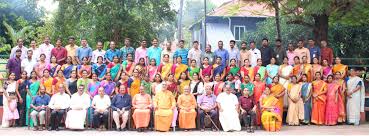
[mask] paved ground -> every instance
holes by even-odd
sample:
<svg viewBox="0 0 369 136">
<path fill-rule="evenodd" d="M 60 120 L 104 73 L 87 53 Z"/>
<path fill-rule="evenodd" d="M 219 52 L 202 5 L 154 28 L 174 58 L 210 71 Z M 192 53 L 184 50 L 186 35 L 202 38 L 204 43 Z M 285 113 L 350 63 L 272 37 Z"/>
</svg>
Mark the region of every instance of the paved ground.
<svg viewBox="0 0 369 136">
<path fill-rule="evenodd" d="M 248 135 L 246 131 L 236 132 L 212 132 L 208 131 L 204 132 L 197 131 L 183 132 L 185 131 L 167 132 L 149 132 L 139 133 L 135 131 L 115 132 L 117 131 L 106 131 L 102 132 L 94 130 L 77 131 L 63 130 L 57 132 L 55 131 L 50 132 L 48 131 L 37 131 L 27 130 L 27 128 L 0 128 L 0 136 L 11 136 L 26 135 L 30 136 L 34 135 L 41 136 L 50 136 L 48 135 L 57 136 L 66 136 L 64 135 L 73 136 L 80 135 L 97 136 L 101 136 L 136 135 L 146 135 L 144 136 L 153 135 L 175 135 L 179 136 L 180 135 L 184 136 L 186 135 L 190 136 L 211 135 L 215 136 L 220 134 L 221 135 L 227 135 L 231 136 L 238 135 Z M 362 124 L 364 125 L 356 126 L 341 125 L 339 126 L 284 126 L 280 132 L 267 132 L 262 130 L 258 130 L 252 135 L 369 135 L 369 124 Z"/>
</svg>

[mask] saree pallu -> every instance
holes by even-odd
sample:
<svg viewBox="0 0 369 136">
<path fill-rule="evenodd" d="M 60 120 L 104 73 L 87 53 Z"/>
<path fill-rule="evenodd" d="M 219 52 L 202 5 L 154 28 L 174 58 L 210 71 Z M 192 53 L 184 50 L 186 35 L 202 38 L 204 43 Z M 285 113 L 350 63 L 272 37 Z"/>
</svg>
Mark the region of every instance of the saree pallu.
<svg viewBox="0 0 369 136">
<path fill-rule="evenodd" d="M 288 78 L 293 70 L 293 67 L 289 65 L 281 65 L 280 67 L 281 75 L 286 76 L 288 76 Z M 279 82 L 282 86 L 283 85 L 284 88 L 288 88 L 289 83 L 290 83 L 289 79 L 286 79 L 282 77 L 279 78 Z M 284 95 L 284 107 L 288 107 L 288 95 Z"/>
<path fill-rule="evenodd" d="M 172 64 L 170 63 L 163 64 L 163 63 L 159 66 L 158 71 L 159 72 L 161 73 L 161 78 L 163 79 L 168 76 L 168 74 L 171 72 Z"/>
<path fill-rule="evenodd" d="M 303 72 L 303 67 L 302 66 L 304 65 L 298 64 L 300 65 L 295 65 L 293 68 L 293 72 L 292 72 L 294 76 L 298 77 L 298 78 L 302 76 Z"/>
<path fill-rule="evenodd" d="M 265 79 L 266 67 L 262 66 L 255 66 L 253 69 L 254 73 L 254 76 L 255 78 L 256 74 L 260 74 L 260 81 L 263 81 Z"/>
<path fill-rule="evenodd" d="M 192 81 L 189 80 L 185 80 L 181 82 L 179 86 L 179 94 L 183 94 L 184 92 L 184 87 L 186 86 L 190 86 L 190 82 Z"/>
<path fill-rule="evenodd" d="M 240 89 L 241 87 L 241 91 L 242 91 L 246 88 L 248 88 L 249 92 L 249 96 L 252 96 L 254 93 L 254 85 L 250 82 L 248 83 L 244 84 L 246 83 L 242 83 Z"/>
<path fill-rule="evenodd" d="M 312 65 L 310 64 L 304 64 L 303 67 L 303 74 L 306 74 L 307 76 L 307 81 L 310 82 L 313 80 L 311 75 L 312 73 Z M 314 74 L 315 76 L 315 73 Z"/>
<path fill-rule="evenodd" d="M 67 79 L 69 79 L 71 74 L 74 69 L 75 71 L 77 67 L 73 65 L 71 65 L 65 66 L 65 64 L 62 68 L 64 77 Z"/>
<path fill-rule="evenodd" d="M 243 77 L 242 78 L 242 83 L 244 78 L 246 75 L 250 76 L 249 77 L 250 81 L 254 81 L 254 73 L 253 68 L 249 67 L 248 68 L 242 67 L 241 66 L 240 72 L 244 74 L 243 76 L 245 76 Z"/>
<path fill-rule="evenodd" d="M 364 108 L 365 90 L 364 83 L 360 77 L 349 77 L 349 79 L 347 82 L 348 93 L 349 92 L 351 92 L 358 87 L 361 86 L 360 89 L 351 95 L 351 98 L 348 97 L 347 100 L 347 121 L 348 123 L 352 123 L 356 125 L 359 125 L 360 123 L 360 117 L 361 112 L 364 112 Z"/>
<path fill-rule="evenodd" d="M 271 94 L 272 96 L 276 96 L 280 94 L 284 91 L 284 87 L 280 84 L 278 84 L 271 87 Z M 282 96 L 278 98 L 277 97 L 278 101 L 276 105 L 280 110 L 281 112 L 280 111 L 280 115 L 283 119 L 283 114 L 284 100 L 284 96 Z"/>
<path fill-rule="evenodd" d="M 215 64 L 213 66 L 213 77 L 216 77 L 214 76 L 218 74 L 222 75 L 224 71 L 225 67 L 224 69 L 224 66 Z M 223 80 L 222 78 L 221 80 Z"/>
<path fill-rule="evenodd" d="M 273 132 L 278 131 L 281 129 L 282 125 L 282 119 L 279 113 L 279 109 L 278 108 L 274 108 L 274 109 L 270 111 L 264 110 L 262 112 L 261 120 L 263 127 L 266 131 L 270 131 Z M 278 99 L 272 96 L 268 96 L 264 98 L 263 99 L 261 102 L 264 107 L 272 107 L 277 105 Z"/>
<path fill-rule="evenodd" d="M 60 65 L 56 64 L 55 66 L 52 66 L 52 64 L 49 64 L 48 66 L 49 72 L 50 70 L 49 75 L 52 77 L 54 77 L 55 72 L 57 72 L 56 69 L 57 71 L 57 67 Z"/>
<path fill-rule="evenodd" d="M 327 86 L 327 95 L 326 106 L 325 125 L 336 125 L 338 120 L 338 111 L 337 98 L 337 94 L 339 90 L 339 85 L 335 83 L 329 83 Z"/>
<path fill-rule="evenodd" d="M 132 66 L 133 66 L 133 62 L 129 63 L 128 62 L 126 59 L 122 64 L 123 68 L 126 72 L 129 72 L 130 71 Z"/>
<path fill-rule="evenodd" d="M 349 70 L 348 69 L 347 65 L 339 64 L 335 64 L 332 69 L 332 71 L 333 73 L 340 72 L 342 77 L 345 77 L 347 73 L 345 73 Z"/>
<path fill-rule="evenodd" d="M 327 79 L 328 75 L 331 75 L 332 73 L 332 68 L 328 66 L 323 68 L 323 74 L 322 72 L 323 78 L 323 79 Z"/>
<path fill-rule="evenodd" d="M 202 66 L 202 76 L 209 75 L 209 77 L 212 73 L 211 72 L 213 67 L 210 65 L 209 65 L 206 67 Z"/>
<path fill-rule="evenodd" d="M 317 94 L 318 95 L 316 98 L 312 98 L 312 117 L 311 122 L 317 125 L 321 125 L 324 124 L 325 120 L 325 116 L 326 100 L 326 94 L 320 94 L 323 92 L 327 90 L 327 84 L 322 80 L 318 80 L 320 81 L 314 81 L 312 84 L 313 90 L 313 94 Z"/>
<path fill-rule="evenodd" d="M 38 92 L 40 86 L 40 82 L 38 81 L 34 82 L 30 82 L 29 86 L 29 90 L 32 96 L 36 96 Z M 26 106 L 27 112 L 25 113 L 31 113 L 32 111 L 30 106 L 32 102 L 33 98 L 29 95 L 27 93 L 26 100 Z M 33 127 L 34 124 L 32 118 L 30 121 L 28 115 L 30 114 L 26 114 L 26 123 L 27 127 L 28 125 L 32 127 Z"/>
<path fill-rule="evenodd" d="M 153 81 L 155 76 L 157 72 L 157 67 L 155 66 L 149 66 L 148 68 L 149 80 L 152 81 Z"/>
<path fill-rule="evenodd" d="M 141 84 L 141 81 L 138 79 L 134 79 L 132 83 L 131 84 L 129 91 L 129 94 L 132 96 L 134 96 L 139 93 L 139 89 Z"/>
<path fill-rule="evenodd" d="M 301 85 L 299 84 L 290 84 L 288 88 L 288 92 L 291 98 L 288 99 L 289 103 L 288 109 L 286 122 L 290 125 L 298 125 L 300 124 L 300 120 L 303 120 L 304 118 L 304 107 L 303 102 L 301 98 Z M 296 101 L 298 102 L 293 102 Z"/>
<path fill-rule="evenodd" d="M 346 122 L 346 97 L 345 92 L 346 88 L 346 84 L 344 80 L 340 79 L 341 80 L 335 81 L 340 87 L 339 88 L 337 106 L 338 104 L 338 122 L 341 123 Z"/>
<path fill-rule="evenodd" d="M 121 65 L 118 63 L 119 64 L 115 64 L 110 70 L 111 76 L 111 80 L 113 80 L 114 81 L 120 69 Z"/>
<path fill-rule="evenodd" d="M 82 75 L 82 71 L 85 70 L 86 70 L 89 76 L 91 74 L 91 70 L 93 68 L 89 65 L 83 66 L 85 65 L 79 65 L 78 70 L 80 75 Z"/>
<path fill-rule="evenodd" d="M 266 87 L 266 84 L 263 82 L 258 82 L 254 81 L 254 101 L 257 103 L 259 103 L 260 98 L 264 91 Z M 258 110 L 256 112 L 256 121 L 257 125 L 260 125 L 261 123 L 261 112 L 262 111 Z"/>
<path fill-rule="evenodd" d="M 197 67 L 193 68 L 189 67 L 188 70 L 190 77 L 192 77 L 194 73 L 198 73 L 199 75 L 200 70 L 201 69 Z M 179 78 L 179 77 L 178 76 L 178 78 Z"/>
<path fill-rule="evenodd" d="M 227 67 L 226 70 L 227 75 L 230 74 L 234 75 L 233 76 L 239 73 L 240 69 L 239 67 L 234 67 L 230 68 L 232 67 Z"/>
<path fill-rule="evenodd" d="M 59 92 L 59 85 L 62 84 L 63 84 L 67 81 L 64 79 L 60 79 L 54 78 L 52 84 L 53 86 L 54 84 L 54 90 L 52 90 L 52 94 L 54 94 L 58 92 Z"/>
<path fill-rule="evenodd" d="M 277 76 L 279 68 L 279 66 L 275 65 L 270 65 L 272 64 L 268 65 L 267 64 L 266 70 L 267 70 L 269 75 L 268 76 L 266 79 L 266 84 L 268 85 L 272 84 L 272 78 L 270 77 L 273 77 Z"/>
<path fill-rule="evenodd" d="M 94 84 L 90 82 L 87 87 L 88 91 L 88 92 L 90 95 L 91 97 L 92 95 L 92 98 L 96 95 L 98 94 L 98 89 L 100 86 L 100 82 L 95 82 Z"/>
<path fill-rule="evenodd" d="M 53 94 L 52 86 L 53 80 L 54 79 L 50 77 L 47 79 L 43 79 L 41 80 L 41 84 L 45 87 L 46 93 L 50 96 L 54 95 Z"/>
<path fill-rule="evenodd" d="M 311 117 L 312 104 L 311 97 L 309 97 L 309 96 L 311 92 L 311 83 L 302 83 L 301 90 L 301 95 L 304 101 L 304 123 L 310 123 Z"/>
<path fill-rule="evenodd" d="M 179 79 L 180 75 L 182 72 L 186 72 L 188 67 L 187 65 L 183 64 L 178 64 L 180 65 L 177 64 L 175 65 L 173 65 L 171 69 L 172 74 L 174 74 L 175 78 L 178 79 Z"/>
<path fill-rule="evenodd" d="M 104 64 L 103 64 L 99 66 L 97 64 L 93 64 L 92 69 L 94 74 L 95 73 L 98 77 L 99 78 L 104 78 L 107 68 L 108 67 Z"/>
<path fill-rule="evenodd" d="M 214 85 L 214 90 L 213 88 L 214 92 L 213 91 L 214 95 L 218 96 L 222 91 L 223 88 L 225 84 L 225 83 L 221 81 L 219 82 Z"/>
</svg>

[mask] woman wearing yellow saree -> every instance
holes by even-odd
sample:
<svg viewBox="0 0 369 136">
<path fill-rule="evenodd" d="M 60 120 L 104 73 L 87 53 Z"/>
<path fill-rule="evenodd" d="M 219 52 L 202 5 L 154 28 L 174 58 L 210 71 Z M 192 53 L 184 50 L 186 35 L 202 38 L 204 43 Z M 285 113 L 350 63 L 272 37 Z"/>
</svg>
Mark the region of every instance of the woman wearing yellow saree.
<svg viewBox="0 0 369 136">
<path fill-rule="evenodd" d="M 294 63 L 292 75 L 296 76 L 297 77 L 297 81 L 300 81 L 303 74 L 303 66 L 304 65 L 300 64 L 300 60 L 298 56 L 297 55 L 294 59 L 294 62 L 296 63 Z"/>
<path fill-rule="evenodd" d="M 303 65 L 302 63 L 303 67 L 303 71 L 302 74 L 306 74 L 308 77 L 308 81 L 311 82 L 313 78 L 312 67 L 312 65 L 308 63 L 307 58 L 308 57 L 304 56 L 302 57 Z"/>
<path fill-rule="evenodd" d="M 343 78 L 347 76 L 348 66 L 346 65 L 341 64 L 341 59 L 338 57 L 336 57 L 335 62 L 336 64 L 333 66 L 332 71 L 333 73 L 340 72 L 341 74 L 341 78 L 339 79 L 345 79 Z"/>
<path fill-rule="evenodd" d="M 54 95 L 53 94 L 52 87 L 53 78 L 51 78 L 49 74 L 49 70 L 45 69 L 43 72 L 43 77 L 41 79 L 41 84 L 45 87 L 46 91 L 46 93 L 50 96 Z"/>
<path fill-rule="evenodd" d="M 263 96 L 260 99 L 260 104 L 262 112 L 261 121 L 262 124 L 264 129 L 267 131 L 275 132 L 280 130 L 282 126 L 282 118 L 280 115 L 280 110 L 277 105 L 277 104 L 279 100 L 272 95 L 271 96 L 270 89 L 267 87 L 264 92 Z"/>
<path fill-rule="evenodd" d="M 278 76 L 274 76 L 272 80 L 272 82 L 271 86 L 272 86 L 270 90 L 271 90 L 271 95 L 278 99 L 277 106 L 280 109 L 281 113 L 280 111 L 280 115 L 283 119 L 283 111 L 284 103 L 285 87 L 284 89 L 283 85 L 279 84 L 279 78 Z"/>
<path fill-rule="evenodd" d="M 321 74 L 322 73 L 318 72 L 315 74 L 316 80 L 312 82 L 313 89 L 312 100 L 313 105 L 312 108 L 312 115 L 311 122 L 317 125 L 321 125 L 324 124 L 325 120 L 326 95 L 327 89 L 327 84 L 325 81 L 321 80 Z"/>
<path fill-rule="evenodd" d="M 189 86 L 191 81 L 191 79 L 190 81 L 186 73 L 184 72 L 182 72 L 180 76 L 179 83 L 178 81 L 179 85 L 179 94 L 183 94 L 184 92 L 184 88 L 185 86 Z"/>
<path fill-rule="evenodd" d="M 177 56 L 176 61 L 177 63 L 172 66 L 171 71 L 175 76 L 175 79 L 179 79 L 180 75 L 182 72 L 186 72 L 188 68 L 188 66 L 184 64 L 182 64 L 182 58 L 181 56 Z"/>
<path fill-rule="evenodd" d="M 133 78 L 132 76 L 133 82 L 132 82 L 129 90 L 129 94 L 132 96 L 134 96 L 139 93 L 139 91 L 141 80 L 139 75 L 139 71 L 136 69 L 134 70 L 133 71 Z"/>
<path fill-rule="evenodd" d="M 169 62 L 169 55 L 167 54 L 166 53 L 163 57 L 163 62 L 159 65 L 158 69 L 158 73 L 159 73 L 161 77 L 167 77 L 170 72 L 171 72 L 172 65 L 173 64 Z"/>
</svg>

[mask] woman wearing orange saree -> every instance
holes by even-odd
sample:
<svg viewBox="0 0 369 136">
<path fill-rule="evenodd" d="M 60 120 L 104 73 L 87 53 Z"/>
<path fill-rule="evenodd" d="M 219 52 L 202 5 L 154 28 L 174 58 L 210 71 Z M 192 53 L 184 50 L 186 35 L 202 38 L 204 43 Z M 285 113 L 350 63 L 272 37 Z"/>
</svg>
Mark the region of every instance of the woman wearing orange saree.
<svg viewBox="0 0 369 136">
<path fill-rule="evenodd" d="M 244 62 L 244 66 L 241 67 L 240 71 L 242 79 L 247 75 L 250 77 L 250 81 L 254 81 L 254 73 L 253 68 L 250 67 L 250 61 L 247 59 L 245 59 Z"/>
<path fill-rule="evenodd" d="M 180 75 L 182 72 L 186 72 L 188 68 L 188 66 L 184 64 L 182 64 L 182 58 L 181 56 L 177 56 L 176 61 L 177 63 L 173 65 L 171 69 L 171 73 L 174 74 L 176 80 L 178 80 L 180 76 Z"/>
<path fill-rule="evenodd" d="M 295 58 L 294 56 L 294 64 L 293 68 L 292 75 L 297 77 L 297 81 L 300 81 L 303 74 L 303 66 L 304 65 L 300 64 L 300 59 L 297 55 Z"/>
<path fill-rule="evenodd" d="M 182 72 L 180 76 L 180 79 L 178 81 L 179 87 L 178 85 L 179 93 L 179 94 L 183 94 L 184 92 L 184 88 L 185 86 L 189 86 L 191 82 L 191 79 L 190 81 L 186 73 L 187 72 Z"/>
<path fill-rule="evenodd" d="M 311 73 L 315 73 L 318 72 L 323 73 L 323 68 L 319 63 L 319 62 L 318 58 L 314 57 L 313 60 L 312 68 Z M 312 75 L 312 79 L 315 79 L 315 75 Z"/>
<path fill-rule="evenodd" d="M 217 96 L 221 93 L 225 84 L 221 79 L 221 75 L 219 73 L 215 75 L 214 90 L 214 95 Z"/>
<path fill-rule="evenodd" d="M 283 111 L 284 103 L 285 87 L 284 89 L 283 85 L 279 84 L 279 78 L 280 77 L 276 76 L 274 78 L 273 76 L 272 82 L 274 82 L 270 85 L 272 86 L 270 90 L 271 90 L 271 95 L 278 99 L 277 105 L 276 105 L 280 110 L 280 115 L 283 119 Z"/>
<path fill-rule="evenodd" d="M 41 79 L 41 84 L 45 87 L 46 91 L 46 95 L 47 94 L 50 96 L 54 95 L 53 94 L 52 86 L 53 78 L 51 78 L 49 74 L 49 70 L 45 69 L 43 71 L 42 77 L 43 76 Z"/>
<path fill-rule="evenodd" d="M 262 112 L 261 121 L 264 129 L 267 131 L 275 132 L 280 130 L 282 126 L 282 118 L 280 115 L 280 110 L 277 105 L 277 104 L 279 100 L 272 95 L 270 93 L 270 89 L 268 88 L 266 88 L 263 95 L 260 99 L 260 104 Z"/>
<path fill-rule="evenodd" d="M 302 57 L 303 65 L 302 63 L 303 67 L 302 74 L 306 74 L 308 78 L 308 81 L 311 82 L 314 76 L 313 77 L 312 69 L 312 65 L 308 63 L 307 58 L 308 57 L 304 56 Z"/>
<path fill-rule="evenodd" d="M 134 96 L 139 93 L 140 83 L 141 85 L 141 80 L 139 74 L 139 70 L 135 69 L 134 71 L 133 69 L 133 76 L 132 78 L 133 82 L 132 82 L 129 90 L 129 94 L 132 96 Z"/>
<path fill-rule="evenodd" d="M 337 83 L 333 82 L 333 75 L 329 75 L 327 78 L 327 83 L 328 81 L 327 88 L 328 89 L 327 92 L 326 109 L 325 118 L 325 125 L 336 125 L 338 120 L 338 104 L 337 106 L 338 98 L 339 86 Z"/>
<path fill-rule="evenodd" d="M 312 98 L 312 104 L 313 102 L 312 109 L 312 115 L 311 122 L 317 125 L 321 125 L 324 124 L 325 120 L 325 116 L 326 100 L 327 84 L 322 80 L 321 79 L 321 74 L 321 73 L 319 72 L 315 73 L 316 80 L 312 82 L 313 91 Z"/>
<path fill-rule="evenodd" d="M 261 77 L 259 73 L 257 73 L 255 77 L 254 86 L 254 99 L 256 103 L 259 103 L 260 98 L 264 91 L 266 87 L 266 86 L 265 82 L 261 81 L 260 79 Z M 261 120 L 260 119 L 261 115 L 261 111 L 259 110 L 257 110 L 256 115 L 256 124 L 259 125 L 261 124 Z"/>
<path fill-rule="evenodd" d="M 338 84 L 340 86 L 339 88 L 338 95 L 338 99 L 337 103 L 338 107 L 338 123 L 342 123 L 346 122 L 346 107 L 345 109 L 346 102 L 346 98 L 345 100 L 346 96 L 345 94 L 346 92 L 346 84 L 344 80 L 345 79 L 341 79 L 342 75 L 341 77 L 341 72 L 337 72 L 333 74 L 335 74 L 335 80 L 334 82 Z"/>
<path fill-rule="evenodd" d="M 341 78 L 339 79 L 344 79 L 344 77 L 348 76 L 346 75 L 348 70 L 348 66 L 346 65 L 341 64 L 341 59 L 338 57 L 336 57 L 335 62 L 336 64 L 333 66 L 332 71 L 333 73 L 340 72 L 341 74 Z"/>
<path fill-rule="evenodd" d="M 163 62 L 159 65 L 158 70 L 158 75 L 159 73 L 161 77 L 167 77 L 170 72 L 171 72 L 172 65 L 173 64 L 169 62 L 169 55 L 167 54 L 166 53 L 163 57 Z"/>
</svg>

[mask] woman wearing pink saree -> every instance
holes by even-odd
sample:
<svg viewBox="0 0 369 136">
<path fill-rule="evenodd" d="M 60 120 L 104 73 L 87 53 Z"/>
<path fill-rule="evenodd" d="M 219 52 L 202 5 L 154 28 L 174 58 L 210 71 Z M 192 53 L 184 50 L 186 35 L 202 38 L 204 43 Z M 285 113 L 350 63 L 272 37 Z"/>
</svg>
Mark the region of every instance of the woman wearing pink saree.
<svg viewBox="0 0 369 136">
<path fill-rule="evenodd" d="M 329 74 L 330 76 L 332 73 L 332 67 L 330 66 L 329 65 L 327 60 L 325 58 L 322 63 L 323 71 L 323 79 L 325 82 Z"/>
<path fill-rule="evenodd" d="M 338 101 L 338 97 L 339 87 L 340 87 L 337 83 L 333 82 L 333 75 L 329 75 L 327 78 L 327 82 L 328 82 L 327 86 L 326 103 L 325 122 L 325 125 L 336 125 L 338 120 L 338 107 L 337 103 Z"/>
</svg>

